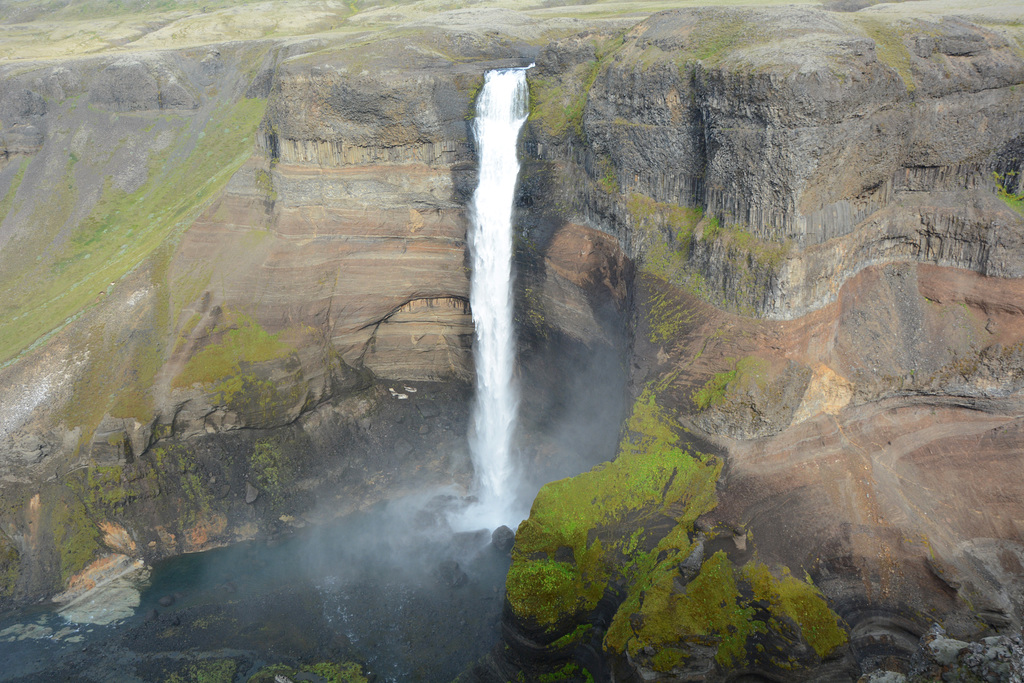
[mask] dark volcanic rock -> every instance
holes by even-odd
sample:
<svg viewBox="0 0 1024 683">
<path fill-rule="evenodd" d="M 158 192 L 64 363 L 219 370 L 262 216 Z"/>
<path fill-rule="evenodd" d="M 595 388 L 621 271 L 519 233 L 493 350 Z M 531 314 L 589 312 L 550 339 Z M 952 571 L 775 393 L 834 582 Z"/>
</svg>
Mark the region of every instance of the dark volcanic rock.
<svg viewBox="0 0 1024 683">
<path fill-rule="evenodd" d="M 455 560 L 446 560 L 439 564 L 437 570 L 438 577 L 441 583 L 450 588 L 459 588 L 467 583 L 468 577 Z"/>
<path fill-rule="evenodd" d="M 492 533 L 491 538 L 491 542 L 494 548 L 500 552 L 505 553 L 509 553 L 514 545 L 515 537 L 515 532 L 507 526 L 503 525 L 496 528 Z"/>
</svg>

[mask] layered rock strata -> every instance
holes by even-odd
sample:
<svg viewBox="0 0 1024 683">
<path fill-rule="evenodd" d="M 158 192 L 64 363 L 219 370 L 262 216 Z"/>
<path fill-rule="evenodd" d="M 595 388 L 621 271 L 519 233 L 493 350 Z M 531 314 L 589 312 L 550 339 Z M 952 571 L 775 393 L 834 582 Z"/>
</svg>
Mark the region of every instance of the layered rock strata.
<svg viewBox="0 0 1024 683">
<path fill-rule="evenodd" d="M 612 415 L 594 388 L 560 381 L 602 349 L 617 378 L 623 313 L 630 315 L 629 395 L 635 401 L 614 464 L 544 490 L 520 533 L 508 589 L 505 645 L 474 675 L 663 680 L 857 675 L 884 665 L 907 669 L 920 635 L 939 618 L 957 639 L 1020 629 L 1022 547 L 1018 448 L 1022 379 L 1020 186 L 1024 64 L 1012 27 L 787 8 L 662 12 L 621 33 L 595 30 L 531 44 L 462 26 L 460 12 L 379 41 L 355 37 L 236 45 L 11 69 L 3 78 L 0 261 L 6 323 L 2 329 L 0 600 L 34 597 L 84 583 L 114 556 L 153 559 L 280 531 L 393 495 L 412 481 L 464 481 L 465 381 L 472 373 L 463 215 L 475 172 L 467 117 L 484 68 L 536 59 L 520 193 L 517 309 L 525 374 L 544 391 L 526 410 L 539 426 L 554 413 Z M 558 459 L 558 439 L 525 438 L 534 462 Z M 588 445 L 593 435 L 565 430 L 562 441 Z M 570 363 L 550 349 L 574 349 Z"/>
</svg>

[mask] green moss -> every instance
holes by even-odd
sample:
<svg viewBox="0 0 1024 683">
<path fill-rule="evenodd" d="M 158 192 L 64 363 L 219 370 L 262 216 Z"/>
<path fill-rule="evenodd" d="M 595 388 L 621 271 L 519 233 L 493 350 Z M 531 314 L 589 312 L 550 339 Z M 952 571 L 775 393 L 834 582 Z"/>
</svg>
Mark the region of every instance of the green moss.
<svg viewBox="0 0 1024 683">
<path fill-rule="evenodd" d="M 720 240 L 725 248 L 729 251 L 729 258 L 735 262 L 743 260 L 754 261 L 758 265 L 772 269 L 778 269 L 790 248 L 789 244 L 762 240 L 756 237 L 744 227 L 738 224 L 732 224 L 722 225 L 716 217 L 711 217 L 704 229 L 702 235 L 702 240 L 706 242 Z"/>
<path fill-rule="evenodd" d="M 517 323 L 520 328 L 528 328 L 538 339 L 545 339 L 548 335 L 548 328 L 546 322 L 544 304 L 541 291 L 528 287 L 523 290 L 522 296 L 517 298 Z"/>
<path fill-rule="evenodd" d="M 231 326 L 220 332 L 220 342 L 209 344 L 192 356 L 172 383 L 173 387 L 186 387 L 196 384 L 212 384 L 238 377 L 242 372 L 242 365 L 267 361 L 285 357 L 294 349 L 278 340 L 279 334 L 268 334 L 254 318 L 241 314 L 229 316 Z M 233 385 L 224 387 L 223 391 L 234 394 L 240 387 Z"/>
<path fill-rule="evenodd" d="M 702 386 L 692 397 L 694 403 L 699 410 L 703 411 L 710 407 L 721 404 L 724 400 L 726 388 L 736 378 L 736 369 L 724 372 L 717 373 Z"/>
<path fill-rule="evenodd" d="M 570 662 L 560 667 L 549 673 L 541 674 L 536 678 L 541 683 L 557 683 L 563 681 L 584 681 L 588 683 L 593 683 L 593 675 L 586 668 L 580 667 L 577 663 Z"/>
<path fill-rule="evenodd" d="M 705 410 L 711 407 L 722 404 L 729 392 L 739 393 L 755 388 L 763 390 L 767 383 L 769 364 L 767 360 L 754 356 L 746 356 L 734 362 L 734 367 L 730 370 L 717 373 L 692 395 L 692 399 L 698 410 Z M 732 358 L 726 360 L 732 363 Z"/>
<path fill-rule="evenodd" d="M 618 193 L 620 189 L 616 172 L 615 166 L 610 158 L 604 157 L 598 163 L 600 175 L 598 182 L 599 187 L 605 192 L 609 194 Z"/>
<path fill-rule="evenodd" d="M 125 480 L 123 466 L 95 466 L 80 470 L 68 476 L 68 485 L 80 498 L 88 511 L 92 513 L 101 513 L 118 507 L 122 507 L 134 497 Z"/>
<path fill-rule="evenodd" d="M 23 180 L 25 172 L 31 160 L 31 157 L 23 157 L 20 162 L 16 173 L 15 173 L 8 190 L 0 202 L 0 222 L 1 224 L 13 207 L 17 192 Z"/>
<path fill-rule="evenodd" d="M 653 669 L 664 672 L 682 664 L 688 655 L 687 642 L 717 645 L 716 661 L 726 669 L 744 666 L 747 660 L 748 641 L 752 635 L 774 632 L 784 637 L 789 632 L 781 620 L 792 621 L 800 627 L 800 635 L 822 658 L 847 641 L 847 634 L 816 588 L 784 572 L 781 579 L 775 578 L 766 566 L 753 560 L 738 571 L 721 550 L 704 561 L 698 574 L 681 589 L 679 564 L 686 556 L 687 548 L 676 550 L 660 544 L 656 551 L 663 559 L 645 576 L 646 580 L 633 583 L 629 597 L 617 611 L 605 638 L 606 647 L 616 652 L 628 652 L 635 659 L 649 647 L 657 651 L 650 661 Z M 759 619 L 757 609 L 752 602 L 767 601 L 772 618 L 766 622 Z M 787 661 L 779 664 L 790 668 L 795 663 Z"/>
<path fill-rule="evenodd" d="M 619 37 L 595 44 L 595 59 L 578 65 L 566 74 L 550 78 L 531 77 L 528 73 L 530 92 L 530 119 L 540 124 L 546 133 L 554 137 L 563 137 L 570 134 L 581 140 L 587 139 L 583 125 L 583 116 L 589 93 L 601 70 L 602 62 L 622 45 L 623 39 Z"/>
<path fill-rule="evenodd" d="M 50 528 L 54 544 L 59 557 L 61 583 L 66 585 L 71 576 L 78 572 L 92 560 L 99 549 L 100 532 L 96 526 L 88 517 L 85 505 L 67 489 L 63 489 L 43 504 L 50 509 Z"/>
<path fill-rule="evenodd" d="M 554 650 L 566 648 L 574 646 L 584 641 L 593 632 L 593 626 L 587 622 L 579 625 L 572 631 L 553 641 L 549 647 Z"/>
<path fill-rule="evenodd" d="M 255 130 L 265 108 L 265 100 L 241 100 L 221 107 L 203 130 L 194 136 L 180 134 L 181 144 L 151 157 L 148 181 L 135 193 L 125 194 L 109 183 L 90 214 L 59 247 L 51 244 L 58 230 L 67 222 L 76 194 L 70 167 L 65 180 L 53 189 L 53 201 L 41 204 L 47 212 L 45 225 L 57 226 L 20 253 L 40 255 L 40 260 L 24 259 L 15 268 L 0 267 L 0 317 L 18 322 L 0 327 L 0 362 L 10 358 L 96 300 L 97 296 L 166 241 L 187 227 L 252 152 Z"/>
<path fill-rule="evenodd" d="M 690 324 L 695 321 L 695 312 L 690 306 L 672 294 L 664 291 L 657 293 L 651 297 L 646 308 L 648 327 L 648 336 L 651 342 L 656 344 L 673 340 Z"/>
<path fill-rule="evenodd" d="M 687 263 L 694 230 L 704 213 L 700 207 L 689 208 L 669 203 L 659 202 L 638 193 L 632 193 L 627 201 L 626 206 L 635 230 L 645 245 L 643 261 L 640 266 L 644 271 L 670 282 L 681 284 L 687 280 Z"/>
<path fill-rule="evenodd" d="M 278 196 L 273 184 L 272 178 L 269 172 L 263 169 L 257 169 L 255 173 L 254 183 L 258 191 L 267 196 L 271 201 L 275 201 Z"/>
<path fill-rule="evenodd" d="M 515 562 L 510 569 L 506 581 L 506 591 L 510 606 L 517 614 L 528 615 L 541 625 L 554 626 L 565 618 L 574 616 L 580 612 L 594 607 L 599 599 L 587 600 L 584 595 L 593 586 L 602 584 L 601 577 L 584 577 L 574 564 L 546 559 Z"/>
<path fill-rule="evenodd" d="M 1005 188 L 1005 183 L 1017 174 L 1011 171 L 1004 175 L 993 173 L 994 178 L 998 189 L 998 195 L 1003 202 L 1012 209 L 1024 217 L 1024 193 L 1020 194 L 1014 194 Z"/>
<path fill-rule="evenodd" d="M 238 662 L 232 659 L 211 659 L 198 662 L 188 667 L 184 671 L 173 674 L 166 679 L 166 683 L 232 683 L 238 670 Z"/>
<path fill-rule="evenodd" d="M 292 480 L 287 463 L 283 457 L 280 445 L 272 439 L 262 439 L 255 442 L 250 462 L 250 467 L 256 483 L 259 488 L 266 493 L 274 505 L 280 504 L 284 497 L 286 486 Z"/>
<path fill-rule="evenodd" d="M 262 668 L 247 681 L 251 683 L 273 683 L 277 675 L 286 676 L 296 681 L 304 674 L 312 674 L 329 683 L 368 683 L 368 679 L 360 665 L 353 662 L 320 662 L 295 667 L 279 664 L 267 666 Z"/>
<path fill-rule="evenodd" d="M 653 387 L 636 400 L 616 459 L 579 476 L 550 483 L 543 487 L 535 500 L 530 515 L 519 527 L 505 593 L 515 613 L 553 632 L 574 615 L 594 608 L 604 593 L 609 580 L 627 570 L 634 558 L 644 555 L 646 535 L 642 533 L 622 537 L 613 530 L 627 521 L 642 526 L 648 522 L 669 517 L 685 527 L 716 504 L 714 485 L 722 464 L 712 456 L 694 455 L 676 446 L 678 438 L 672 416 L 658 405 Z M 602 543 L 602 532 L 610 530 Z"/>
<path fill-rule="evenodd" d="M 799 625 L 802 636 L 820 657 L 824 657 L 849 640 L 846 631 L 842 628 L 838 617 L 829 607 L 819 590 L 812 584 L 796 579 L 786 569 L 781 578 L 776 578 L 764 563 L 750 562 L 743 569 L 743 575 L 751 585 L 755 599 L 769 602 L 772 613 L 778 617 L 788 617 Z"/>
<path fill-rule="evenodd" d="M 7 536 L 0 532 L 0 599 L 6 598 L 14 594 L 20 572 L 20 555 L 17 549 Z"/>
<path fill-rule="evenodd" d="M 912 70 L 911 53 L 904 43 L 899 29 L 891 24 L 877 18 L 857 17 L 860 25 L 864 31 L 876 44 L 876 54 L 878 59 L 897 72 L 909 92 L 913 92 L 916 88 Z"/>
<path fill-rule="evenodd" d="M 150 449 L 143 460 L 148 471 L 155 475 L 157 490 L 151 492 L 154 496 L 159 492 L 159 500 L 176 508 L 167 515 L 178 521 L 178 529 L 189 529 L 201 520 L 207 518 L 214 509 L 217 500 L 210 487 L 192 447 L 187 444 L 171 442 L 156 446 Z"/>
</svg>

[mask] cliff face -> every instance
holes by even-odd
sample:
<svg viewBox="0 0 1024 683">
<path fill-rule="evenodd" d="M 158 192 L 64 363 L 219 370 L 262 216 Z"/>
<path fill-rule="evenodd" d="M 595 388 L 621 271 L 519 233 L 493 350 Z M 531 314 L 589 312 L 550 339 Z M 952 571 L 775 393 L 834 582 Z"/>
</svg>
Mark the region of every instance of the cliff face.
<svg viewBox="0 0 1024 683">
<path fill-rule="evenodd" d="M 478 668 L 479 676 L 554 673 L 572 665 L 627 681 L 721 678 L 738 669 L 769 676 L 850 675 L 907 654 L 930 620 L 941 616 L 955 638 L 1018 627 L 1023 619 L 1019 440 L 1024 357 L 1020 282 L 1024 221 L 1018 210 L 1024 159 L 1024 56 L 1014 26 L 812 9 L 707 9 L 667 12 L 602 28 L 505 12 L 458 11 L 387 31 L 232 44 L 10 67 L 1 80 L 0 306 L 9 322 L 0 329 L 0 601 L 51 594 L 107 554 L 153 559 L 274 533 L 385 498 L 424 481 L 465 482 L 466 383 L 472 374 L 465 208 L 475 183 L 471 101 L 487 67 L 535 62 L 517 212 L 517 310 L 530 424 L 542 427 L 556 411 L 594 414 L 598 391 L 569 383 L 575 366 L 615 353 L 630 336 L 629 394 L 636 399 L 613 466 L 543 491 L 521 533 L 508 589 L 507 652 Z M 593 501 L 592 490 L 604 497 L 584 526 L 558 501 Z M 534 433 L 524 436 L 535 459 L 552 458 Z M 503 35 L 484 31 L 488 18 L 505 22 Z"/>
<path fill-rule="evenodd" d="M 996 198 L 995 172 L 1018 192 L 1024 70 L 1019 44 L 1001 33 L 955 20 L 888 23 L 872 17 L 795 8 L 756 11 L 709 8 L 657 15 L 597 49 L 575 38 L 547 49 L 539 59 L 537 78 L 541 95 L 581 84 L 589 90 L 570 122 L 560 121 L 541 103 L 537 119 L 539 155 L 548 159 L 565 155 L 554 136 L 567 127 L 587 142 L 582 162 L 600 190 L 677 205 L 702 207 L 721 224 L 721 234 L 664 235 L 692 271 L 675 274 L 717 301 L 775 319 L 794 319 L 834 299 L 839 286 L 864 266 L 895 260 L 913 260 L 974 270 L 995 277 L 1020 277 L 1020 242 L 1014 229 L 1020 217 Z M 585 198 L 593 220 L 619 235 L 635 257 L 650 254 L 650 237 L 643 234 L 640 206 Z M 730 267 L 730 261 L 753 260 L 753 268 Z"/>
<path fill-rule="evenodd" d="M 534 106 L 526 141 L 537 183 L 532 208 L 606 230 L 636 261 L 632 387 L 637 398 L 618 450 L 623 472 L 596 472 L 541 493 L 521 534 L 508 584 L 513 653 L 477 670 L 484 679 L 537 660 L 537 650 L 620 680 L 705 680 L 742 668 L 769 677 L 852 676 L 908 658 L 933 613 L 964 636 L 1020 627 L 1021 546 L 1019 487 L 1005 481 L 1022 463 L 1014 446 L 1020 425 L 1021 321 L 1016 304 L 1023 222 L 1019 207 L 1022 56 L 1019 42 L 998 30 L 956 20 L 885 22 L 877 15 L 842 15 L 812 10 L 700 9 L 659 14 L 624 33 L 572 37 L 544 48 L 530 77 Z M 557 501 L 596 490 L 610 516 L 591 520 L 588 541 L 578 539 L 576 515 Z M 724 456 L 724 470 L 711 480 L 662 460 L 676 448 L 706 462 Z M 628 482 L 654 475 L 628 464 L 638 450 L 650 467 L 668 467 L 649 499 L 630 497 Z M 800 567 L 829 600 L 831 618 L 782 570 Z M 702 592 L 711 578 L 738 591 L 721 597 L 721 613 Z M 689 478 L 692 491 L 683 503 L 670 500 L 676 476 Z M 764 570 L 784 584 L 769 589 L 755 578 Z M 801 589 L 806 612 L 786 613 Z M 823 638 L 839 622 L 850 640 Z M 713 511 L 699 512 L 711 490 L 717 496 Z M 754 631 L 729 620 L 744 612 Z"/>
<path fill-rule="evenodd" d="M 280 532 L 400 494 L 407 486 L 468 481 L 465 441 L 473 330 L 468 305 L 465 208 L 475 184 L 471 102 L 486 69 L 534 50 L 507 37 L 484 37 L 471 16 L 465 32 L 424 25 L 395 37 L 383 31 L 373 43 L 342 38 L 298 43 L 251 42 L 51 64 L 23 64 L 2 82 L 4 161 L 0 177 L 9 183 L 2 210 L 4 314 L 16 323 L 4 325 L 0 441 L 4 507 L 0 600 L 22 599 L 86 583 L 94 561 L 111 554 L 154 559 Z M 621 310 L 624 262 L 612 240 L 580 228 L 565 244 L 596 243 L 596 254 L 583 266 L 556 254 L 565 274 L 545 276 L 546 295 L 561 308 L 544 323 L 544 335 L 567 333 L 560 348 L 621 344 L 621 333 L 608 333 L 604 288 L 592 297 L 589 268 L 603 269 Z M 542 353 L 537 357 L 557 398 L 562 370 Z"/>
</svg>

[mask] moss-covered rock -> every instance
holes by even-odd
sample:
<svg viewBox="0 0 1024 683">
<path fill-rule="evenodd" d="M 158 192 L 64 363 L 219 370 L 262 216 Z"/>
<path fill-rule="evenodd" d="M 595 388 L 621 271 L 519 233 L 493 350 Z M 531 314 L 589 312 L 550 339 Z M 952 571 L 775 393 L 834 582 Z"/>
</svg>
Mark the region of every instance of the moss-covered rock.
<svg viewBox="0 0 1024 683">
<path fill-rule="evenodd" d="M 17 549 L 3 533 L 0 533 L 0 598 L 5 598 L 13 594 L 19 574 L 20 555 Z"/>
<path fill-rule="evenodd" d="M 653 389 L 647 391 L 636 401 L 617 459 L 576 477 L 549 483 L 538 493 L 529 518 L 520 525 L 506 586 L 506 595 L 515 615 L 527 625 L 557 637 L 576 626 L 575 617 L 594 609 L 612 581 L 623 581 L 625 572 L 654 544 L 654 529 L 672 522 L 691 529 L 694 519 L 715 506 L 714 485 L 722 464 L 716 457 L 680 449 L 668 414 L 658 406 Z M 621 533 L 628 524 L 633 533 Z"/>
<path fill-rule="evenodd" d="M 674 416 L 657 401 L 661 385 L 651 384 L 636 400 L 615 460 L 579 476 L 547 484 L 536 497 L 529 519 L 520 525 L 506 586 L 507 601 L 520 628 L 557 660 L 542 676 L 565 674 L 565 662 L 584 641 L 601 645 L 614 668 L 630 669 L 644 676 L 698 674 L 714 677 L 726 671 L 750 667 L 783 675 L 793 669 L 814 666 L 848 640 L 840 620 L 814 585 L 793 577 L 786 568 L 774 570 L 755 559 L 738 568 L 723 550 L 704 559 L 705 534 L 695 532 L 695 521 L 717 505 L 716 484 L 723 464 L 719 458 L 685 447 Z M 597 613 L 602 611 L 612 619 L 603 633 Z"/>
<path fill-rule="evenodd" d="M 248 679 L 249 683 L 272 683 L 276 680 L 275 676 L 285 676 L 296 681 L 303 674 L 308 674 L 301 679 L 310 680 L 307 675 L 311 674 L 328 683 L 367 683 L 368 679 L 360 665 L 353 662 L 319 662 L 294 666 L 276 664 L 264 667 Z"/>
</svg>

